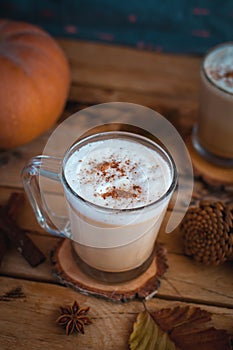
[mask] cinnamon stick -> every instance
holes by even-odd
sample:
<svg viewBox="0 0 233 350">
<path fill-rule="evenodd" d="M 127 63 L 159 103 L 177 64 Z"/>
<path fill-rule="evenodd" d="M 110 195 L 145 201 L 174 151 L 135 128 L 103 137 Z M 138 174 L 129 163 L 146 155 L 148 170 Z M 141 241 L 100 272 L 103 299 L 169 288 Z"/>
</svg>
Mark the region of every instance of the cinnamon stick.
<svg viewBox="0 0 233 350">
<path fill-rule="evenodd" d="M 33 242 L 25 233 L 24 229 L 20 228 L 15 221 L 19 210 L 21 207 L 24 200 L 24 195 L 21 193 L 12 193 L 7 203 L 4 207 L 0 208 L 0 229 L 4 234 L 14 245 L 17 249 L 33 268 L 45 260 L 45 256 L 40 250 Z"/>
<path fill-rule="evenodd" d="M 20 253 L 28 262 L 32 267 L 35 267 L 41 263 L 45 260 L 45 256 L 44 255 L 28 236 L 24 233 L 24 230 L 23 230 L 7 217 L 3 217 L 3 213 L 1 211 L 0 216 L 0 228 L 9 239 L 14 245 Z"/>
<path fill-rule="evenodd" d="M 4 205 L 4 210 L 7 215 L 12 221 L 16 221 L 20 210 L 22 205 L 24 204 L 25 198 L 23 193 L 17 192 L 13 192 L 10 196 L 5 206 Z"/>
</svg>

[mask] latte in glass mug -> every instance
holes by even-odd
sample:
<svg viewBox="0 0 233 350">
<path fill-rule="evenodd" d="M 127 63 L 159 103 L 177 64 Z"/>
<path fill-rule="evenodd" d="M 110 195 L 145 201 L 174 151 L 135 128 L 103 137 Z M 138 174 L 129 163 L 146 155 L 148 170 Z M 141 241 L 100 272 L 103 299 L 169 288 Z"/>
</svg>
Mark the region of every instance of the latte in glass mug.
<svg viewBox="0 0 233 350">
<path fill-rule="evenodd" d="M 139 267 L 151 256 L 160 226 L 176 183 L 176 171 L 174 163 L 169 154 L 158 144 L 142 136 L 126 132 L 107 132 L 101 134 L 93 135 L 75 144 L 67 153 L 64 159 L 62 178 L 65 196 L 67 200 L 74 251 L 88 265 L 97 270 L 109 272 L 125 272 Z"/>
<path fill-rule="evenodd" d="M 200 101 L 199 116 L 197 125 L 194 129 L 193 139 L 196 150 L 207 159 L 216 164 L 233 167 L 233 122 L 233 43 L 226 43 L 218 46 L 209 51 L 205 57 L 202 64 L 201 71 Z"/>
</svg>

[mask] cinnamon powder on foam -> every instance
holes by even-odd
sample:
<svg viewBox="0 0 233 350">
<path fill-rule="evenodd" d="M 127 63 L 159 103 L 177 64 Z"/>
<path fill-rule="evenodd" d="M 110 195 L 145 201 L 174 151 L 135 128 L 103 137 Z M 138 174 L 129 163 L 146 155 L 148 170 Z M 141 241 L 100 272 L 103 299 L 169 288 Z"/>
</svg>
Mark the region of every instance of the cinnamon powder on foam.
<svg viewBox="0 0 233 350">
<path fill-rule="evenodd" d="M 85 199 L 96 204 L 108 207 L 121 209 L 128 208 L 136 208 L 155 201 L 165 192 L 170 184 L 171 178 L 171 174 L 168 165 L 157 152 L 152 150 L 145 146 L 128 140 L 115 139 L 111 140 L 99 141 L 83 146 L 71 156 L 66 165 L 65 172 L 65 176 L 72 189 L 79 195 Z"/>
</svg>

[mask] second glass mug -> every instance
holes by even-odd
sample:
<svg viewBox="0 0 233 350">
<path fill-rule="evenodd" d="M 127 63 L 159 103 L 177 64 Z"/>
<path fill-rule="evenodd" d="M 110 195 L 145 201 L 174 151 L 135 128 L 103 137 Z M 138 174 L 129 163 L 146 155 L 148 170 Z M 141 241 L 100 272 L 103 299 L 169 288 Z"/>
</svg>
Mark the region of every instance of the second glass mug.
<svg viewBox="0 0 233 350">
<path fill-rule="evenodd" d="M 169 153 L 155 142 L 141 135 L 120 131 L 109 131 L 91 135 L 79 140 L 69 148 L 62 159 L 49 156 L 38 156 L 31 159 L 22 171 L 22 177 L 24 188 L 40 225 L 49 233 L 70 238 L 72 242 L 72 247 L 79 264 L 86 273 L 99 280 L 107 282 L 122 282 L 136 277 L 147 269 L 153 258 L 153 253 L 155 242 L 169 202 L 175 188 L 177 180 L 177 175 L 175 163 Z M 137 208 L 115 209 L 101 206 L 93 203 L 83 198 L 70 187 L 65 175 L 65 169 L 67 162 L 74 152 L 86 145 L 93 142 L 112 139 L 123 139 L 138 143 L 158 153 L 167 164 L 171 175 L 165 192 L 155 201 Z M 39 183 L 40 176 L 60 182 L 63 188 L 68 214 L 67 218 L 61 217 L 58 230 L 54 225 L 53 214 L 45 204 Z"/>
<path fill-rule="evenodd" d="M 233 144 L 232 140 L 233 136 L 233 82 L 232 78 L 233 70 L 232 66 L 233 58 L 233 42 L 228 42 L 216 46 L 209 50 L 203 59 L 200 72 L 200 101 L 198 121 L 193 130 L 192 140 L 196 151 L 208 161 L 216 165 L 224 167 L 233 167 Z"/>
</svg>

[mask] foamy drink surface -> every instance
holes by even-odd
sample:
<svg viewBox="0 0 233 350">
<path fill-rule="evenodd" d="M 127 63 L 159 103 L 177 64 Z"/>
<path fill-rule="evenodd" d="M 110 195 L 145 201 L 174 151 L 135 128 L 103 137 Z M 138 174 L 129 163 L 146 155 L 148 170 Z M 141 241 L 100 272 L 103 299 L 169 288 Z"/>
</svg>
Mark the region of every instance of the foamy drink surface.
<svg viewBox="0 0 233 350">
<path fill-rule="evenodd" d="M 209 53 L 204 62 L 204 68 L 209 79 L 217 86 L 227 92 L 233 93 L 233 45 L 229 45 L 227 46 L 221 46 L 215 50 Z"/>
<path fill-rule="evenodd" d="M 171 172 L 168 165 L 162 157 L 154 150 L 144 145 L 134 141 L 117 138 L 115 139 L 102 140 L 90 143 L 83 146 L 72 154 L 66 163 L 64 173 L 67 182 L 74 192 L 84 199 L 94 204 L 108 208 L 121 209 L 138 208 L 152 203 L 161 197 L 168 189 L 171 183 Z"/>
</svg>

